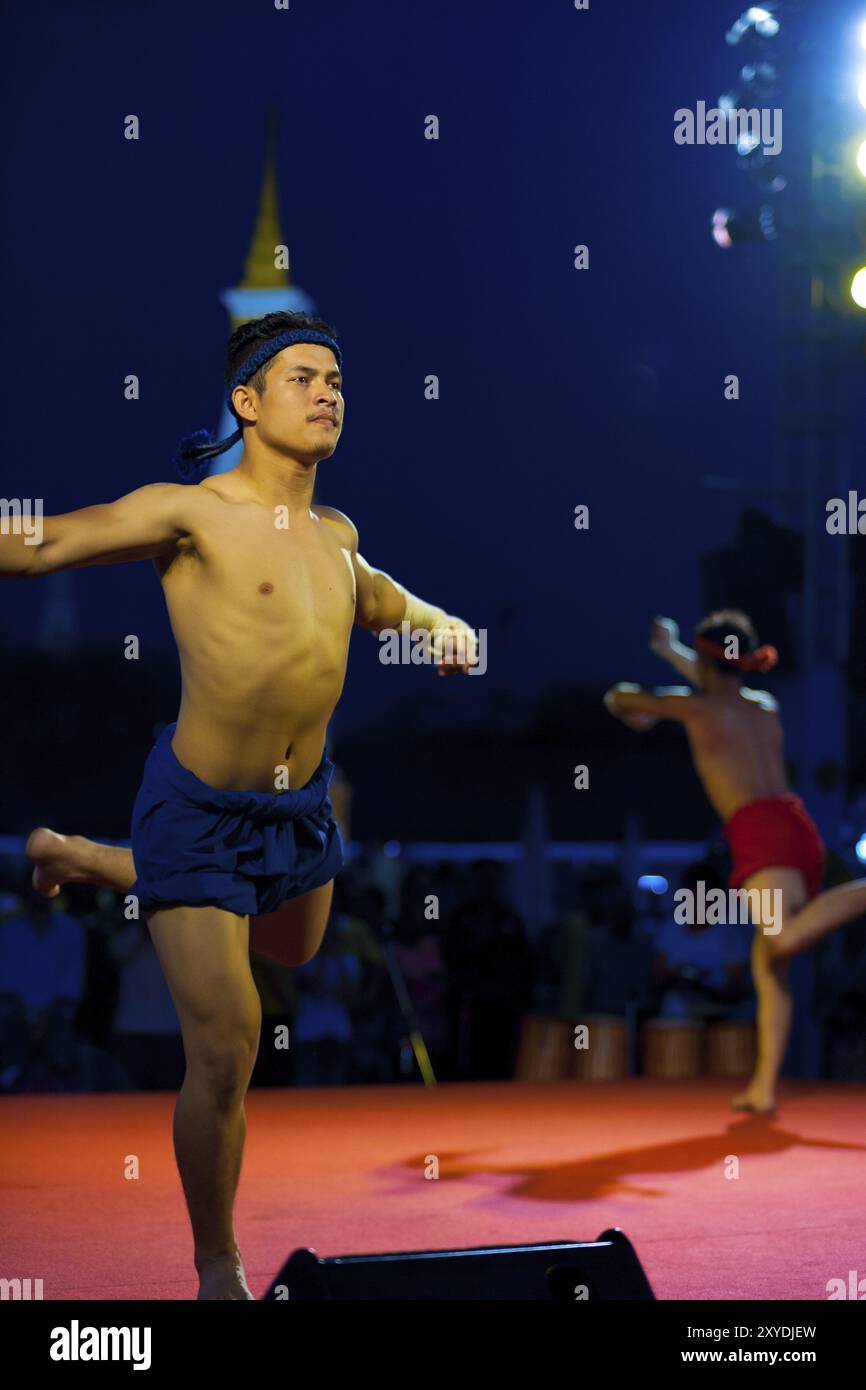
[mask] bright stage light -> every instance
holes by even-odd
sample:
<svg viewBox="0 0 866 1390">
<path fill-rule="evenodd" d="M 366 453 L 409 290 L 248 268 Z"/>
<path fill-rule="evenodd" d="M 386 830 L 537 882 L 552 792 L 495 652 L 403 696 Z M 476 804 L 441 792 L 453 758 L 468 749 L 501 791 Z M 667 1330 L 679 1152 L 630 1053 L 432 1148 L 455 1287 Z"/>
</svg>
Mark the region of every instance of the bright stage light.
<svg viewBox="0 0 866 1390">
<path fill-rule="evenodd" d="M 750 7 L 746 12 L 745 19 L 755 25 L 756 33 L 762 37 L 774 37 L 779 31 L 779 23 L 769 11 L 762 7 Z"/>
<path fill-rule="evenodd" d="M 651 892 L 657 895 L 663 895 L 668 889 L 668 881 L 664 876 L 648 874 L 649 875 L 641 875 L 638 880 L 638 887 Z"/>
<path fill-rule="evenodd" d="M 738 137 L 736 148 L 739 155 L 744 157 L 749 155 L 759 148 L 761 142 L 759 135 L 752 132 L 746 132 Z"/>
<path fill-rule="evenodd" d="M 759 39 L 772 38 L 778 34 L 780 29 L 779 22 L 771 11 L 764 7 L 753 6 L 748 8 L 732 26 L 726 35 L 726 42 L 730 45 L 735 46 L 754 35 Z"/>
<path fill-rule="evenodd" d="M 716 209 L 712 217 L 712 235 L 717 245 L 724 249 L 729 249 L 733 244 L 751 241 L 775 241 L 778 235 L 773 204 L 763 204 L 756 212 L 740 213 L 733 209 L 725 208 Z"/>
<path fill-rule="evenodd" d="M 766 62 L 745 64 L 741 70 L 741 77 L 745 84 L 751 87 L 770 87 L 778 82 L 778 74 L 776 68 L 771 64 Z"/>
<path fill-rule="evenodd" d="M 865 178 L 866 176 L 866 141 L 863 141 L 859 147 L 856 160 L 858 169 Z"/>
<path fill-rule="evenodd" d="M 859 307 L 866 308 L 866 267 L 861 267 L 853 277 L 850 288 L 851 297 Z"/>
<path fill-rule="evenodd" d="M 859 839 L 855 847 L 855 852 L 858 859 L 862 862 L 866 863 L 866 834 L 863 834 Z"/>
<path fill-rule="evenodd" d="M 713 238 L 722 249 L 729 249 L 733 244 L 733 239 L 728 229 L 728 223 L 731 217 L 731 212 L 727 209 L 718 209 L 713 213 L 712 224 L 712 232 Z"/>
</svg>

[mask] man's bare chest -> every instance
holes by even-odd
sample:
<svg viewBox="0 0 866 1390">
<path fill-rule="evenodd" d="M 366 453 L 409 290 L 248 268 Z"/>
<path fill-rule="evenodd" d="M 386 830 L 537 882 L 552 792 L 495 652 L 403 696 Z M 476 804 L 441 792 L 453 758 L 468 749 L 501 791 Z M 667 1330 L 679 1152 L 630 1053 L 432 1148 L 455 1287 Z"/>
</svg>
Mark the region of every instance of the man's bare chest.
<svg viewBox="0 0 866 1390">
<path fill-rule="evenodd" d="M 195 550 L 182 557 L 164 579 L 167 595 L 211 594 L 223 608 L 276 622 L 297 619 L 301 614 L 342 624 L 353 620 L 356 594 L 354 574 L 350 552 L 339 545 L 336 535 L 300 533 L 239 521 L 237 525 L 220 527 L 197 539 Z"/>
</svg>

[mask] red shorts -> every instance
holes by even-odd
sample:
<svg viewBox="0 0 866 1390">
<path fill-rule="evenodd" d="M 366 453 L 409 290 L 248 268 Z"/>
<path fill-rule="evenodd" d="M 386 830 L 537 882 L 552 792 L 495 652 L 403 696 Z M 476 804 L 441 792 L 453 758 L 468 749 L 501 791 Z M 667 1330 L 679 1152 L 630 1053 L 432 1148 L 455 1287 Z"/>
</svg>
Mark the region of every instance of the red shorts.
<svg viewBox="0 0 866 1390">
<path fill-rule="evenodd" d="M 793 793 L 774 797 L 758 799 L 743 806 L 731 816 L 723 829 L 732 853 L 732 871 L 729 881 L 731 888 L 738 888 L 751 875 L 768 867 L 789 867 L 798 869 L 804 874 L 810 899 L 821 892 L 826 859 L 826 848 L 818 830 L 801 799 Z"/>
</svg>

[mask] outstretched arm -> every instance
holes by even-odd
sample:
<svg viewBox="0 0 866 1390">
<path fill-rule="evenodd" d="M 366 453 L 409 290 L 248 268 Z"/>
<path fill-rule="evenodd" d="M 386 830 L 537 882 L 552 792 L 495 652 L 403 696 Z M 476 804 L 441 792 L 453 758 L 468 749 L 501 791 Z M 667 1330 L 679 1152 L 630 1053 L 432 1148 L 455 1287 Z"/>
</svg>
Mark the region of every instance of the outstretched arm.
<svg viewBox="0 0 866 1390">
<path fill-rule="evenodd" d="M 650 648 L 657 656 L 666 661 L 695 688 L 702 688 L 698 673 L 698 661 L 696 652 L 679 641 L 679 631 L 677 623 L 672 619 L 664 617 L 656 617 L 653 621 L 650 633 Z"/>
<path fill-rule="evenodd" d="M 179 484 L 151 484 L 110 503 L 97 505 L 55 516 L 30 518 L 26 529 L 5 516 L 0 532 L 0 578 L 36 577 L 71 568 L 152 558 L 168 553 L 181 538 L 189 534 L 190 493 L 195 490 Z"/>
<path fill-rule="evenodd" d="M 431 633 L 439 676 L 464 671 L 478 662 L 477 634 L 464 621 L 419 598 L 386 573 L 373 568 L 358 551 L 358 531 L 345 515 L 331 508 L 317 507 L 316 511 L 327 521 L 332 522 L 341 530 L 351 557 L 356 584 L 355 624 L 373 632 L 398 629 L 405 620 L 413 631 L 421 630 Z"/>
<path fill-rule="evenodd" d="M 699 698 L 683 688 L 668 688 L 652 693 L 630 683 L 621 683 L 608 690 L 604 697 L 604 703 L 610 712 L 629 726 L 639 731 L 644 731 L 652 727 L 661 719 L 668 719 L 683 723 L 687 722 L 700 706 Z"/>
</svg>

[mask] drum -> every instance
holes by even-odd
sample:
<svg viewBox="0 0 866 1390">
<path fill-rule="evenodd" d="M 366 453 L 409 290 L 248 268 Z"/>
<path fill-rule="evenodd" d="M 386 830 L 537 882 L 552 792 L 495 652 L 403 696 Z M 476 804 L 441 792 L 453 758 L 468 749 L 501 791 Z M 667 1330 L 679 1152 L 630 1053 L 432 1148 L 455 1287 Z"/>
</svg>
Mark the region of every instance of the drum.
<svg viewBox="0 0 866 1390">
<path fill-rule="evenodd" d="M 582 1015 L 577 1026 L 585 1025 L 587 1030 L 586 1047 L 574 1047 L 575 1037 L 571 1038 L 571 1074 L 574 1079 L 588 1081 L 620 1080 L 628 1076 L 628 1032 L 626 1018 L 615 1015 Z"/>
<path fill-rule="evenodd" d="M 537 1015 L 527 1015 L 522 1021 L 515 1073 L 515 1080 L 545 1082 L 562 1080 L 567 1077 L 573 1038 L 572 1025 L 566 1020 Z"/>
<path fill-rule="evenodd" d="M 644 1025 L 642 1039 L 642 1075 L 658 1079 L 689 1079 L 700 1076 L 703 1050 L 704 1024 L 687 1019 L 666 1018 L 650 1020 Z"/>
<path fill-rule="evenodd" d="M 754 1069 L 757 1053 L 757 1039 L 755 1023 L 745 1021 L 721 1021 L 709 1025 L 707 1040 L 706 1075 L 718 1077 L 740 1077 L 750 1075 Z"/>
</svg>

